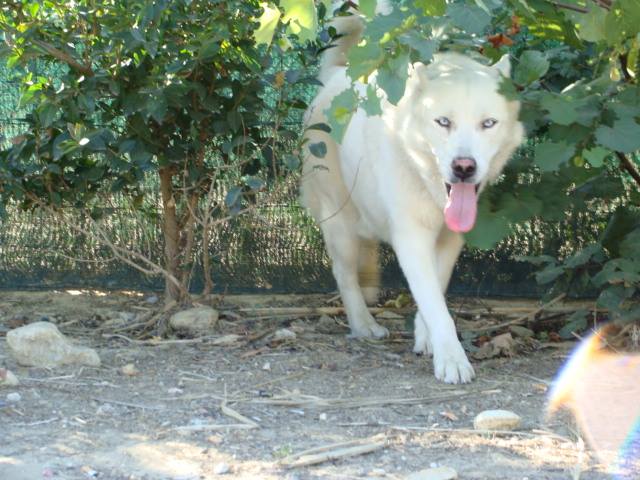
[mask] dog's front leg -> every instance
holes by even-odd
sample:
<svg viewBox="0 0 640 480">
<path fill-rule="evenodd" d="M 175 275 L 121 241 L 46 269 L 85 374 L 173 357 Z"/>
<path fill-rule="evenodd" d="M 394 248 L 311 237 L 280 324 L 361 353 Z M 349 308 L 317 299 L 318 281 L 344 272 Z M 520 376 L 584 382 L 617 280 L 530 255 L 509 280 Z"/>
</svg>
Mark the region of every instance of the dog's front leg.
<svg viewBox="0 0 640 480">
<path fill-rule="evenodd" d="M 428 332 L 433 351 L 435 377 L 447 383 L 468 383 L 474 376 L 474 372 L 457 337 L 454 322 L 448 311 L 437 271 L 436 260 L 436 245 L 438 233 L 430 230 L 419 224 L 413 223 L 395 229 L 393 236 L 392 243 L 402 269 L 406 277 L 413 295 L 417 303 L 420 314 L 416 316 L 416 321 L 422 319 Z"/>
</svg>

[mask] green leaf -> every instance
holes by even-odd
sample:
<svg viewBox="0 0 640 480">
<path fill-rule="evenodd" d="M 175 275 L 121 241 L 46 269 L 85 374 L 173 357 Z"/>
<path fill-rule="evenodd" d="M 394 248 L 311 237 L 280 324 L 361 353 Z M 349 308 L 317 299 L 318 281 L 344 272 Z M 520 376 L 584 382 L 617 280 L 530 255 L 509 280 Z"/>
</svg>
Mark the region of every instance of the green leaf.
<svg viewBox="0 0 640 480">
<path fill-rule="evenodd" d="M 630 118 L 622 118 L 614 122 L 613 127 L 609 127 L 603 125 L 598 128 L 595 133 L 596 139 L 599 144 L 612 150 L 627 153 L 631 153 L 640 149 L 640 124 Z"/>
<path fill-rule="evenodd" d="M 445 14 L 447 5 L 445 0 L 414 0 L 415 7 L 422 9 L 426 16 L 441 16 Z"/>
<path fill-rule="evenodd" d="M 550 171 L 557 170 L 561 165 L 566 164 L 573 155 L 575 151 L 575 146 L 564 142 L 555 142 L 547 141 L 535 146 L 535 163 L 539 166 L 542 171 Z"/>
<path fill-rule="evenodd" d="M 612 285 L 601 292 L 596 302 L 598 307 L 609 310 L 610 316 L 613 312 L 613 317 L 623 301 L 633 295 L 635 289 L 621 285 Z"/>
<path fill-rule="evenodd" d="M 375 15 L 375 11 L 377 3 L 377 0 L 360 0 L 359 5 L 359 11 L 364 15 L 371 18 Z"/>
<path fill-rule="evenodd" d="M 259 26 L 254 35 L 257 45 L 264 44 L 270 45 L 272 41 L 274 34 L 281 16 L 281 13 L 279 9 L 271 4 L 267 3 L 262 3 L 263 13 L 258 20 L 259 22 Z"/>
<path fill-rule="evenodd" d="M 575 312 L 567 319 L 567 323 L 560 329 L 558 333 L 560 337 L 564 340 L 569 340 L 575 338 L 574 333 L 581 333 L 587 326 L 587 316 L 591 313 L 587 310 L 582 309 Z"/>
<path fill-rule="evenodd" d="M 313 155 L 318 158 L 324 158 L 326 155 L 327 151 L 327 147 L 324 141 L 315 143 L 309 144 L 308 148 Z"/>
<path fill-rule="evenodd" d="M 548 92 L 544 92 L 540 102 L 541 106 L 549 112 L 548 116 L 551 121 L 561 125 L 569 125 L 577 120 L 579 115 L 576 109 L 579 105 L 578 103 L 569 99 L 564 96 Z"/>
<path fill-rule="evenodd" d="M 593 5 L 587 13 L 576 13 L 571 16 L 576 23 L 579 37 L 586 41 L 593 42 L 598 42 L 606 39 L 605 22 L 607 11 L 603 8 L 599 8 Z"/>
<path fill-rule="evenodd" d="M 640 260 L 640 227 L 624 236 L 624 239 L 620 242 L 619 251 L 622 257 L 636 260 Z"/>
<path fill-rule="evenodd" d="M 367 87 L 366 97 L 362 103 L 362 108 L 364 109 L 368 116 L 374 116 L 382 114 L 382 110 L 380 100 L 377 89 L 373 84 L 369 84 Z"/>
<path fill-rule="evenodd" d="M 225 203 L 228 208 L 233 208 L 239 205 L 239 202 L 242 196 L 242 187 L 236 186 L 229 190 L 225 198 Z"/>
<path fill-rule="evenodd" d="M 324 111 L 332 131 L 331 136 L 339 143 L 341 142 L 352 116 L 356 111 L 358 104 L 358 94 L 351 88 L 340 93 L 333 99 L 329 108 Z"/>
<path fill-rule="evenodd" d="M 524 86 L 528 85 L 545 75 L 549 68 L 550 64 L 545 55 L 541 52 L 533 50 L 525 50 L 520 57 L 519 62 L 514 71 L 514 80 L 516 84 Z"/>
<path fill-rule="evenodd" d="M 295 171 L 299 168 L 300 164 L 301 164 L 300 159 L 297 155 L 289 154 L 285 154 L 283 159 L 284 161 L 285 166 L 291 171 Z"/>
<path fill-rule="evenodd" d="M 551 282 L 555 280 L 562 275 L 565 271 L 564 267 L 560 266 L 555 266 L 551 265 L 540 271 L 535 273 L 536 281 L 540 284 L 546 284 Z"/>
<path fill-rule="evenodd" d="M 417 32 L 413 31 L 399 37 L 400 42 L 408 46 L 419 53 L 419 61 L 425 63 L 429 63 L 431 60 L 438 47 L 438 42 L 434 39 L 429 39 L 425 38 Z"/>
<path fill-rule="evenodd" d="M 491 22 L 491 16 L 481 8 L 475 5 L 471 5 L 463 3 L 450 3 L 447 8 L 447 15 L 455 26 L 471 34 L 482 34 Z"/>
<path fill-rule="evenodd" d="M 492 211 L 490 201 L 487 196 L 481 196 L 478 205 L 478 213 L 475 227 L 469 232 L 465 234 L 465 240 L 468 245 L 480 249 L 487 250 L 492 248 L 510 233 L 509 221 L 498 212 Z"/>
<path fill-rule="evenodd" d="M 574 269 L 582 266 L 586 264 L 596 255 L 602 253 L 602 247 L 598 244 L 593 244 L 584 248 L 564 261 L 564 265 L 565 267 Z"/>
<path fill-rule="evenodd" d="M 369 42 L 355 46 L 350 49 L 347 55 L 348 63 L 347 72 L 352 79 L 356 80 L 361 77 L 366 77 L 378 68 L 384 59 L 384 53 L 380 46 L 375 42 Z"/>
<path fill-rule="evenodd" d="M 398 57 L 392 58 L 379 69 L 376 81 L 379 87 L 383 89 L 387 95 L 387 100 L 395 106 L 403 96 L 406 88 L 406 82 L 408 77 L 409 53 L 401 53 Z"/>
<path fill-rule="evenodd" d="M 582 154 L 592 167 L 598 168 L 603 166 L 605 158 L 612 153 L 610 150 L 599 146 L 597 146 L 590 149 L 582 151 Z"/>
<path fill-rule="evenodd" d="M 637 210 L 625 205 L 618 207 L 610 218 L 606 227 L 600 238 L 600 243 L 615 257 L 620 255 L 619 249 L 622 241 L 629 233 L 640 227 L 640 214 Z"/>
<path fill-rule="evenodd" d="M 315 130 L 322 131 L 326 133 L 330 133 L 331 131 L 331 127 L 325 123 L 316 123 L 306 127 L 306 130 Z"/>
<path fill-rule="evenodd" d="M 283 23 L 288 23 L 288 31 L 298 36 L 299 40 L 303 42 L 315 40 L 318 26 L 316 8 L 313 0 L 280 0 L 280 6 L 284 9 L 285 13 L 282 19 Z"/>
</svg>

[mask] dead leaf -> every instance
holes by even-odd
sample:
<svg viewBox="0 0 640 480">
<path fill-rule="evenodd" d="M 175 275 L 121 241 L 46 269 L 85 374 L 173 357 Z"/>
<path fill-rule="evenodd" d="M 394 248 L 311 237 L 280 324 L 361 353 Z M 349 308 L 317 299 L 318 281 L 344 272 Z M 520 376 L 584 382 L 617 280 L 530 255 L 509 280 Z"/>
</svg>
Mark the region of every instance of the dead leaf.
<svg viewBox="0 0 640 480">
<path fill-rule="evenodd" d="M 443 411 L 439 413 L 441 414 L 440 415 L 452 421 L 458 421 L 459 419 L 459 417 L 454 413 L 450 411 Z"/>
</svg>

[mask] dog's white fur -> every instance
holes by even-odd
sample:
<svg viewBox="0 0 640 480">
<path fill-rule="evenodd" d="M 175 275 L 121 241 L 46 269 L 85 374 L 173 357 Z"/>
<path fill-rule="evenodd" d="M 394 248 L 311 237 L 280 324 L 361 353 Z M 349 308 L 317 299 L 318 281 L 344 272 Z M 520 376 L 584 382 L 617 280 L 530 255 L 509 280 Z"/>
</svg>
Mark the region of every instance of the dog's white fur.
<svg viewBox="0 0 640 480">
<path fill-rule="evenodd" d="M 447 308 L 444 296 L 453 268 L 463 244 L 462 236 L 449 230 L 444 223 L 443 209 L 447 198 L 445 183 L 453 181 L 452 160 L 457 156 L 474 157 L 477 163 L 476 181 L 480 189 L 498 176 L 506 162 L 523 138 L 523 127 L 518 121 L 519 103 L 508 101 L 496 92 L 502 75 L 509 75 L 510 62 L 506 58 L 488 68 L 458 53 L 438 54 L 430 65 L 417 63 L 410 66 L 406 90 L 397 107 L 389 103 L 381 91 L 382 115 L 369 117 L 361 108 L 355 112 L 340 145 L 320 130 L 307 130 L 308 144 L 323 142 L 327 145 L 327 156 L 318 159 L 309 153 L 305 160 L 301 185 L 303 202 L 321 227 L 353 337 L 383 337 L 389 332 L 372 318 L 366 304 L 376 300 L 379 281 L 377 250 L 379 241 L 387 242 L 393 247 L 418 306 L 415 322 L 415 352 L 433 353 L 435 377 L 448 383 L 466 383 L 474 377 L 474 372 L 457 337 L 454 322 Z M 352 84 L 345 67 L 347 49 L 358 42 L 362 27 L 360 17 L 354 15 L 335 19 L 334 26 L 344 36 L 324 56 L 319 77 L 324 84 L 307 112 L 306 125 L 327 121 L 325 113 L 334 97 Z M 443 116 L 451 120 L 451 128 L 445 129 L 433 120 Z M 487 130 L 480 127 L 486 118 L 498 119 L 496 126 Z M 355 88 L 364 96 L 366 86 L 356 81 Z M 379 1 L 379 8 L 388 10 L 388 5 Z M 368 82 L 376 82 L 373 74 Z"/>
</svg>

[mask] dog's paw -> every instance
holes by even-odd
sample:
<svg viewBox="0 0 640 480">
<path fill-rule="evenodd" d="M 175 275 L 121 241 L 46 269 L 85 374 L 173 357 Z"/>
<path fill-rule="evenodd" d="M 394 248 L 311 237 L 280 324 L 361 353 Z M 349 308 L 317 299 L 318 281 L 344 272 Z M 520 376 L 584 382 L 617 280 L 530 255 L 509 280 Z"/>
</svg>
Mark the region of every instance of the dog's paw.
<svg viewBox="0 0 640 480">
<path fill-rule="evenodd" d="M 371 318 L 368 322 L 362 322 L 356 325 L 351 325 L 351 333 L 347 336 L 350 338 L 383 338 L 388 336 L 389 332 L 386 328 L 382 326 L 377 323 Z"/>
<path fill-rule="evenodd" d="M 437 379 L 450 384 L 468 383 L 474 378 L 475 374 L 473 367 L 471 366 L 461 345 L 456 340 L 456 344 L 451 344 L 439 345 L 434 354 L 433 362 L 435 375 Z"/>
<path fill-rule="evenodd" d="M 428 330 L 424 323 L 417 313 L 414 323 L 415 327 L 414 332 L 415 340 L 413 349 L 413 353 L 427 355 L 431 356 L 433 353 L 431 342 Z"/>
</svg>

